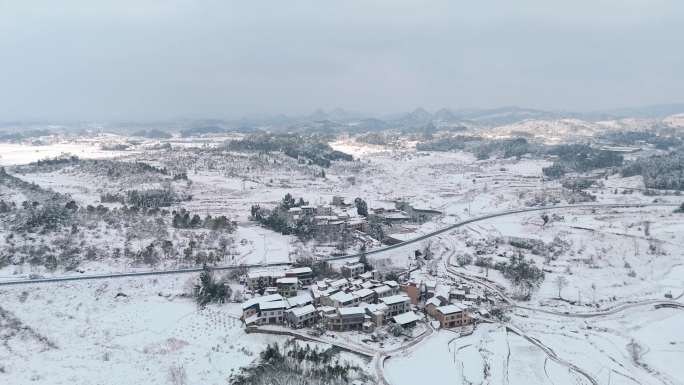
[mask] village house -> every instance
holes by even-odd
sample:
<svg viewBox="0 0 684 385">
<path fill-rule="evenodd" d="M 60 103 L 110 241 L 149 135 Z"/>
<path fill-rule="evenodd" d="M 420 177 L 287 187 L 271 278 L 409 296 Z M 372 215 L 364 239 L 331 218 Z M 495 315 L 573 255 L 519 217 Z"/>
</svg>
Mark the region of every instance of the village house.
<svg viewBox="0 0 684 385">
<path fill-rule="evenodd" d="M 405 328 L 411 328 L 415 326 L 417 322 L 420 318 L 417 314 L 412 311 L 407 312 L 403 313 L 397 315 L 392 318 L 393 322 Z"/>
<path fill-rule="evenodd" d="M 359 279 L 360 278 L 365 281 L 376 280 L 380 280 L 380 273 L 376 270 L 371 270 L 373 271 L 368 271 L 363 273 L 359 275 Z"/>
<path fill-rule="evenodd" d="M 424 288 L 423 290 L 428 293 L 434 293 L 438 286 L 436 281 L 432 280 L 427 280 L 423 282 L 424 286 Z"/>
<path fill-rule="evenodd" d="M 309 293 L 305 293 L 289 298 L 285 299 L 288 303 L 289 307 L 300 307 L 308 305 L 314 303 L 313 298 Z"/>
<path fill-rule="evenodd" d="M 313 270 L 309 267 L 299 267 L 297 268 L 293 268 L 285 271 L 285 277 L 294 277 L 298 279 L 301 285 L 310 285 L 313 280 Z"/>
<path fill-rule="evenodd" d="M 338 308 L 343 307 L 355 306 L 358 302 L 356 298 L 353 294 L 349 293 L 342 292 L 338 292 L 328 297 L 328 305 Z"/>
<path fill-rule="evenodd" d="M 302 307 L 297 307 L 290 309 L 286 312 L 286 321 L 289 326 L 293 328 L 298 328 L 310 326 L 316 322 L 318 318 L 318 311 L 314 306 L 310 304 Z"/>
<path fill-rule="evenodd" d="M 352 218 L 347 221 L 347 225 L 349 229 L 362 232 L 367 232 L 369 228 L 367 220 L 362 218 Z"/>
<path fill-rule="evenodd" d="M 399 293 L 400 287 L 400 286 L 396 281 L 392 280 L 387 280 L 389 281 L 384 281 L 383 283 L 391 288 L 391 295 L 395 295 Z"/>
<path fill-rule="evenodd" d="M 490 318 L 490 313 L 487 309 L 483 308 L 479 308 L 477 311 L 477 314 L 479 318 Z"/>
<path fill-rule="evenodd" d="M 259 288 L 274 287 L 278 279 L 285 277 L 284 272 L 268 271 L 252 271 L 247 273 L 247 277 L 246 281 L 247 287 L 251 290 L 258 290 Z"/>
<path fill-rule="evenodd" d="M 286 214 L 286 219 L 289 225 L 294 225 L 302 216 L 303 215 L 302 210 L 300 207 L 291 207 L 293 208 L 289 208 Z"/>
<path fill-rule="evenodd" d="M 465 297 L 465 301 L 467 301 L 474 304 L 478 304 L 479 305 L 481 301 L 480 302 L 480 297 L 476 294 L 472 293 L 470 294 L 466 294 Z"/>
<path fill-rule="evenodd" d="M 277 279 L 276 284 L 277 290 L 278 288 L 278 293 L 284 297 L 292 297 L 297 295 L 297 291 L 299 287 L 299 282 L 297 278 L 293 277 L 285 277 Z"/>
<path fill-rule="evenodd" d="M 313 222 L 313 226 L 315 227 L 316 231 L 329 234 L 341 232 L 345 229 L 346 223 L 344 220 L 340 220 L 337 216 L 315 216 Z"/>
<path fill-rule="evenodd" d="M 338 308 L 336 313 L 326 316 L 326 322 L 329 329 L 335 331 L 339 331 L 362 330 L 366 315 L 365 313 L 365 309 L 361 307 L 350 307 L 348 308 Z"/>
<path fill-rule="evenodd" d="M 386 297 L 393 295 L 392 290 L 393 289 L 388 286 L 383 284 L 372 289 L 375 293 L 378 299 Z"/>
<path fill-rule="evenodd" d="M 389 309 L 388 306 L 383 303 L 376 304 L 371 304 L 365 305 L 365 309 L 366 315 L 370 316 L 370 320 L 376 327 L 380 327 L 384 325 L 386 321 L 386 315 Z"/>
<path fill-rule="evenodd" d="M 358 302 L 371 303 L 375 302 L 375 293 L 372 289 L 362 288 L 352 293 L 353 296 L 356 297 Z"/>
<path fill-rule="evenodd" d="M 337 308 L 336 308 L 329 306 L 320 306 L 317 308 L 320 315 L 325 318 L 333 315 L 337 313 Z"/>
<path fill-rule="evenodd" d="M 410 310 L 410 298 L 405 295 L 395 295 L 379 299 L 381 303 L 385 304 L 388 308 L 387 316 L 390 317 L 394 316 L 398 314 L 404 313 Z"/>
<path fill-rule="evenodd" d="M 458 300 L 460 301 L 465 300 L 466 293 L 465 290 L 457 289 L 452 289 L 450 292 L 450 298 L 454 300 Z"/>
<path fill-rule="evenodd" d="M 454 327 L 463 326 L 472 323 L 472 319 L 467 312 L 465 307 L 460 305 L 450 304 L 451 305 L 442 306 L 436 309 L 435 312 L 436 317 L 439 322 L 442 328 L 450 328 Z"/>
<path fill-rule="evenodd" d="M 278 294 L 278 288 L 274 286 L 270 287 L 266 287 L 264 290 L 264 295 L 267 295 Z"/>
<path fill-rule="evenodd" d="M 259 303 L 264 302 L 282 301 L 283 297 L 277 293 L 273 295 L 263 296 L 252 298 L 243 302 L 241 307 L 243 312 L 242 319 L 246 320 L 251 317 L 257 315 L 259 308 Z"/>
<path fill-rule="evenodd" d="M 330 206 L 324 205 L 320 205 L 316 207 L 315 212 L 316 215 L 325 216 L 332 216 L 333 214 L 332 207 Z"/>
<path fill-rule="evenodd" d="M 287 302 L 283 300 L 280 301 L 266 302 L 259 303 L 259 324 L 279 324 L 283 323 L 285 314 L 285 310 L 287 309 Z"/>
<path fill-rule="evenodd" d="M 329 285 L 327 281 L 325 280 L 315 281 L 315 286 L 318 290 L 323 291 L 328 289 Z"/>
<path fill-rule="evenodd" d="M 397 202 L 396 205 L 397 209 L 402 210 L 412 221 L 416 222 L 423 223 L 431 219 L 436 216 L 442 215 L 443 214 L 439 211 L 424 207 L 415 207 L 407 202 Z"/>
<path fill-rule="evenodd" d="M 340 290 L 348 286 L 349 282 L 346 278 L 342 278 L 337 280 L 336 280 L 329 283 L 328 287 L 330 288 L 328 289 L 333 289 Z"/>
<path fill-rule="evenodd" d="M 447 303 L 446 301 L 442 301 L 439 297 L 433 297 L 427 300 L 424 308 L 427 313 L 431 316 L 436 318 L 436 309 L 439 307 L 446 305 Z"/>
<path fill-rule="evenodd" d="M 412 304 L 416 305 L 419 301 L 421 296 L 421 292 L 420 287 L 416 282 L 409 282 L 403 285 L 400 285 L 401 290 L 410 298 Z"/>
<path fill-rule="evenodd" d="M 301 212 L 304 215 L 311 216 L 316 215 L 317 211 L 316 207 L 310 205 L 300 206 Z"/>
<path fill-rule="evenodd" d="M 321 303 L 322 293 L 315 285 L 311 285 L 313 286 L 310 286 L 309 291 L 310 294 L 313 299 L 313 303 L 315 304 L 319 304 Z"/>
<path fill-rule="evenodd" d="M 341 291 L 342 290 L 331 288 L 328 289 L 323 291 L 317 292 L 318 291 L 312 289 L 311 291 L 313 296 L 314 296 L 315 301 L 323 305 L 329 306 L 333 306 L 333 304 L 330 298 L 333 295 Z M 317 297 L 318 294 L 318 299 Z"/>
<path fill-rule="evenodd" d="M 342 275 L 347 278 L 352 278 L 357 277 L 365 272 L 365 267 L 362 263 L 358 262 L 352 263 L 348 262 L 340 268 Z"/>
<path fill-rule="evenodd" d="M 371 214 L 369 215 L 369 219 L 384 223 L 393 224 L 399 223 L 408 222 L 411 218 L 404 213 L 398 210 L 394 209 L 389 209 L 380 208 L 376 209 L 373 209 Z"/>
<path fill-rule="evenodd" d="M 452 299 L 453 299 L 450 292 L 449 287 L 443 286 L 438 286 L 436 289 L 433 297 L 438 299 L 444 304 L 450 303 Z"/>
</svg>

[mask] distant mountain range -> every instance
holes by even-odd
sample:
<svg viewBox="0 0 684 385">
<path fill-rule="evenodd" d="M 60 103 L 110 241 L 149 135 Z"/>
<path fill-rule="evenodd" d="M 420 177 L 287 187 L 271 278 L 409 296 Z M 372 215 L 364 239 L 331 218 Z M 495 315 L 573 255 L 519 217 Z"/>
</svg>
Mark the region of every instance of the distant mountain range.
<svg viewBox="0 0 684 385">
<path fill-rule="evenodd" d="M 669 104 L 601 111 L 581 112 L 540 110 L 513 106 L 487 109 L 454 109 L 444 108 L 431 112 L 423 108 L 417 108 L 410 112 L 385 116 L 372 116 L 342 109 L 327 111 L 320 109 L 309 115 L 288 117 L 281 115 L 274 117 L 263 116 L 242 119 L 240 123 L 266 126 L 292 128 L 296 126 L 305 126 L 313 122 L 328 122 L 327 126 L 350 127 L 369 130 L 383 130 L 389 128 L 402 128 L 421 127 L 431 123 L 438 125 L 462 125 L 484 127 L 492 127 L 511 124 L 527 120 L 543 120 L 576 119 L 592 122 L 629 118 L 652 119 L 663 119 L 672 115 L 684 113 L 684 104 Z"/>
<path fill-rule="evenodd" d="M 535 121 L 539 121 L 543 127 L 547 121 L 563 121 L 564 126 L 576 121 L 581 127 L 607 121 L 621 121 L 628 118 L 656 120 L 670 126 L 669 122 L 681 122 L 682 118 L 667 118 L 684 114 L 684 104 L 664 104 L 643 107 L 585 112 L 553 111 L 524 108 L 514 106 L 484 109 L 456 109 L 442 108 L 432 112 L 420 107 L 410 112 L 383 116 L 375 116 L 339 108 L 327 111 L 320 108 L 309 115 L 291 116 L 282 114 L 274 115 L 253 115 L 234 120 L 218 119 L 188 119 L 169 121 L 143 122 L 89 122 L 61 123 L 57 125 L 53 122 L 0 122 L 0 131 L 11 132 L 28 129 L 49 129 L 57 132 L 64 131 L 116 132 L 129 133 L 145 129 L 157 129 L 175 132 L 199 130 L 206 127 L 212 127 L 216 130 L 251 132 L 262 130 L 275 131 L 362 132 L 392 129 L 407 131 L 434 126 L 438 128 L 478 128 L 489 129 L 504 126 L 536 126 Z M 630 126 L 621 122 L 617 126 Z"/>
</svg>

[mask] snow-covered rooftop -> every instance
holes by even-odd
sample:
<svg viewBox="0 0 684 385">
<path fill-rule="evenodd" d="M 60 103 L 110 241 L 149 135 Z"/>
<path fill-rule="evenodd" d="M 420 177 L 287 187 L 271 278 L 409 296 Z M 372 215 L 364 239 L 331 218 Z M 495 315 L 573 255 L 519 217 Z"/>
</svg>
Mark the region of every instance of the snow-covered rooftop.
<svg viewBox="0 0 684 385">
<path fill-rule="evenodd" d="M 283 300 L 283 297 L 279 294 L 271 294 L 273 295 L 262 296 L 256 297 L 248 300 L 242 303 L 242 309 L 246 309 L 250 307 L 263 302 L 267 302 L 278 301 Z"/>
<path fill-rule="evenodd" d="M 374 291 L 370 289 L 364 288 L 353 292 L 354 297 L 355 296 L 361 298 L 369 296 L 374 294 Z"/>
<path fill-rule="evenodd" d="M 461 312 L 466 310 L 467 309 L 463 306 L 456 304 L 452 304 L 443 306 L 437 308 L 437 312 L 438 311 L 443 314 L 451 314 Z"/>
<path fill-rule="evenodd" d="M 286 270 L 286 274 L 303 274 L 312 273 L 312 269 L 309 267 L 297 267 L 299 268 L 294 268 Z"/>
<path fill-rule="evenodd" d="M 329 297 L 331 298 L 330 299 L 337 302 L 344 303 L 348 302 L 353 301 L 355 297 L 350 293 L 338 292 Z"/>
<path fill-rule="evenodd" d="M 420 319 L 419 318 L 413 311 L 409 311 L 409 312 L 404 313 L 394 316 L 393 319 L 397 324 L 402 325 L 408 324 L 416 321 Z"/>
<path fill-rule="evenodd" d="M 311 295 L 307 293 L 304 293 L 287 299 L 288 304 L 292 307 L 300 306 L 305 305 L 310 303 L 314 300 L 313 299 Z"/>
<path fill-rule="evenodd" d="M 298 283 L 298 279 L 295 277 L 287 277 L 283 278 L 280 278 L 276 280 L 277 284 L 296 284 Z"/>
<path fill-rule="evenodd" d="M 283 309 L 287 308 L 287 302 L 283 300 L 279 301 L 276 301 L 259 303 L 259 306 L 260 310 L 268 310 Z"/>
<path fill-rule="evenodd" d="M 380 301 L 388 305 L 391 305 L 400 303 L 410 301 L 409 297 L 405 295 L 392 295 L 394 296 L 384 297 L 386 298 L 381 298 Z"/>
<path fill-rule="evenodd" d="M 308 305 L 291 309 L 290 312 L 296 316 L 299 317 L 316 312 L 316 308 L 312 305 Z"/>
<path fill-rule="evenodd" d="M 365 314 L 365 311 L 363 307 L 348 307 L 346 308 L 338 308 L 339 314 L 343 316 L 354 315 L 361 315 Z"/>
</svg>

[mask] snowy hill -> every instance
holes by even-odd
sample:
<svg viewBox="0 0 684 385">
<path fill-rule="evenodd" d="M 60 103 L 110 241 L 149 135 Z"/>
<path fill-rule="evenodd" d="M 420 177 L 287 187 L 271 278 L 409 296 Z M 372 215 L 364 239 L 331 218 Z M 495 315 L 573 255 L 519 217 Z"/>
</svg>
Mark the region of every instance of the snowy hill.
<svg viewBox="0 0 684 385">
<path fill-rule="evenodd" d="M 684 114 L 675 114 L 677 115 L 673 115 L 666 117 L 668 118 L 663 119 L 663 123 L 664 123 L 669 126 L 675 128 L 684 128 Z"/>
</svg>

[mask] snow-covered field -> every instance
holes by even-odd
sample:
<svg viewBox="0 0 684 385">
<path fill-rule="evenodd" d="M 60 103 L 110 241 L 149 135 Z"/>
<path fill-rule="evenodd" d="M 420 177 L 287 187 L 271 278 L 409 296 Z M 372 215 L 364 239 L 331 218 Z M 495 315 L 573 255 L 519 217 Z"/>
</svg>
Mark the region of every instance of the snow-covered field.
<svg viewBox="0 0 684 385">
<path fill-rule="evenodd" d="M 410 142 L 397 149 L 363 145 L 347 139 L 332 143 L 333 147 L 354 155 L 354 162 L 334 162 L 321 178 L 316 168 L 278 154 L 251 154 L 209 151 L 220 139 L 200 142 L 174 140 L 174 151 L 104 151 L 93 141 L 51 144 L 47 146 L 0 145 L 0 166 L 21 164 L 68 152 L 83 158 L 113 158 L 187 170 L 189 181 L 172 181 L 175 188 L 192 196 L 191 200 L 177 203 L 170 209 L 184 209 L 203 215 L 224 215 L 237 222 L 237 229 L 230 234 L 230 251 L 221 264 L 288 262 L 301 255 L 329 255 L 334 246 L 315 241 L 304 243 L 292 235 L 282 235 L 249 221 L 251 205 L 275 206 L 287 192 L 315 204 L 329 203 L 333 196 L 343 196 L 348 203 L 362 197 L 371 208 L 393 208 L 397 199 L 442 213 L 424 223 L 394 225 L 387 230 L 397 239 L 411 239 L 470 217 L 536 205 L 540 196 L 554 196 L 561 205 L 575 199 L 556 182 L 543 181 L 541 169 L 552 164 L 544 159 L 477 160 L 471 153 L 416 152 Z M 185 371 L 189 383 L 223 384 L 236 369 L 252 363 L 264 345 L 284 338 L 245 334 L 241 325 L 239 305 L 211 305 L 201 311 L 186 295 L 194 274 L 9 287 L 0 288 L 0 334 L 6 343 L 0 346 L 0 383 L 23 384 L 116 384 L 133 383 L 168 384 L 170 372 Z M 684 288 L 684 216 L 665 206 L 610 209 L 572 209 L 511 215 L 478 222 L 425 241 L 368 257 L 382 270 L 409 268 L 416 250 L 429 246 L 443 265 L 463 254 L 491 257 L 495 262 L 522 253 L 544 271 L 546 278 L 523 305 L 571 313 L 609 309 L 628 302 L 682 295 Z M 443 379 L 462 384 L 586 384 L 592 379 L 601 384 L 655 383 L 678 384 L 684 376 L 679 364 L 684 358 L 681 309 L 658 309 L 646 305 L 599 317 L 583 319 L 516 309 L 509 312 L 511 330 L 501 323 L 481 324 L 467 337 L 443 330 L 431 335 L 414 348 L 398 352 L 385 363 L 385 375 L 393 385 L 422 383 L 427 379 Z M 80 205 L 99 205 L 101 193 L 162 183 L 151 179 L 96 177 L 75 167 L 17 175 L 26 181 L 70 196 Z M 645 196 L 641 179 L 612 176 L 589 190 L 598 203 L 682 203 L 677 195 Z M 96 273 L 150 269 L 111 258 L 85 261 L 79 266 L 83 273 Z M 453 268 L 470 276 L 487 278 L 512 293 L 513 285 L 499 271 L 468 265 Z M 561 251 L 551 259 L 506 243 L 513 238 L 556 244 Z M 0 268 L 0 279 L 11 279 L 31 273 L 62 275 L 82 273 L 35 269 L 27 262 Z M 114 229 L 88 241 L 103 247 L 135 238 L 137 229 Z M 176 240 L 212 238 L 205 231 L 171 230 L 167 237 Z M 1 187 L 0 197 L 20 205 L 27 195 Z M 414 273 L 414 278 L 447 281 L 443 271 L 432 277 L 424 269 Z M 346 334 L 338 340 L 360 344 L 365 334 Z M 162 261 L 156 269 L 179 267 L 177 260 Z M 141 236 L 132 246 L 143 248 L 150 240 Z M 3 234 L 0 246 L 9 247 L 8 234 Z M 559 289 L 558 276 L 567 280 Z M 355 252 L 356 244 L 344 252 Z M 215 248 L 215 240 L 206 243 Z"/>
<path fill-rule="evenodd" d="M 603 318 L 587 320 L 554 316 L 540 316 L 530 312 L 514 317 L 513 324 L 532 340 L 527 339 L 497 324 L 480 324 L 472 335 L 460 336 L 452 331 L 441 331 L 425 341 L 416 349 L 407 353 L 400 353 L 385 362 L 385 377 L 395 385 L 412 385 L 428 379 L 447 379 L 460 384 L 590 384 L 591 379 L 600 384 L 660 383 L 677 384 L 682 380 L 681 360 L 684 355 L 684 335 L 680 330 L 684 315 L 681 310 L 665 309 L 655 310 L 651 307 L 641 307 Z M 533 340 L 543 345 L 545 350 L 536 345 Z M 632 346 L 636 346 L 636 356 Z"/>
<path fill-rule="evenodd" d="M 33 145 L 4 143 L 0 143 L 0 166 L 7 166 L 21 164 L 25 164 L 47 158 L 53 158 L 65 154 L 70 154 L 85 158 L 110 158 L 120 156 L 124 153 L 120 151 L 107 151 L 100 148 L 97 141 L 79 141 L 77 142 L 70 142 L 54 143 L 42 145 Z"/>
<path fill-rule="evenodd" d="M 190 383 L 224 384 L 231 372 L 252 362 L 266 343 L 285 340 L 276 336 L 246 335 L 238 318 L 239 306 L 210 306 L 200 311 L 192 299 L 180 296 L 188 291 L 187 282 L 192 277 L 184 275 L 144 279 L 123 279 L 51 285 L 33 285 L 0 289 L 1 308 L 12 313 L 22 323 L 21 327 L 30 328 L 50 342 L 52 348 L 46 343 L 30 337 L 23 331 L 8 339 L 8 343 L 0 347 L 0 381 L 9 384 L 129 384 L 133 383 L 168 384 L 171 367 L 182 367 Z M 3 334 L 8 335 L 10 328 L 3 328 Z"/>
</svg>

